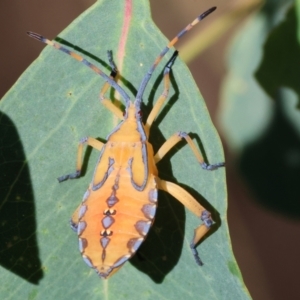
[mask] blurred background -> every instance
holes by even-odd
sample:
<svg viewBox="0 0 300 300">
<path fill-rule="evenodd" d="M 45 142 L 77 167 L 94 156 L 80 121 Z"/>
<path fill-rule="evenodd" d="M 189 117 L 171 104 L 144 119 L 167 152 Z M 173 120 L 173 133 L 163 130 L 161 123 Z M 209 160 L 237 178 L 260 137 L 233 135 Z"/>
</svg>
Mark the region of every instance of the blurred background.
<svg viewBox="0 0 300 300">
<path fill-rule="evenodd" d="M 299 43 L 296 38 L 296 12 L 291 6 L 293 1 L 268 0 L 264 3 L 258 0 L 231 1 L 185 0 L 151 0 L 150 4 L 154 21 L 169 40 L 199 14 L 215 4 L 219 9 L 208 18 L 190 34 L 176 46 L 187 63 L 204 97 L 212 119 L 222 138 L 225 153 L 228 188 L 228 220 L 233 250 L 243 276 L 245 283 L 254 299 L 300 299 L 299 281 L 300 277 L 300 181 L 300 115 L 296 105 L 299 100 L 299 74 L 289 74 L 291 69 L 300 73 L 300 56 Z M 39 54 L 43 47 L 40 43 L 34 42 L 25 35 L 27 30 L 35 31 L 53 39 L 80 14 L 95 2 L 91 0 L 68 0 L 60 1 L 30 0 L 26 1 L 10 0 L 1 0 L 0 5 L 0 29 L 2 41 L 0 51 L 0 99 L 5 94 L 23 72 Z M 256 71 L 261 83 L 266 83 L 267 94 L 259 85 L 253 75 Z M 286 43 L 275 44 L 279 35 L 284 36 Z M 277 89 L 281 82 L 297 91 L 289 89 Z M 268 43 L 265 48 L 269 61 L 265 59 L 263 49 L 266 39 Z M 296 57 L 296 61 L 286 62 L 285 58 Z M 295 83 L 288 81 L 289 75 L 297 79 Z M 287 14 L 289 21 L 284 21 Z"/>
</svg>

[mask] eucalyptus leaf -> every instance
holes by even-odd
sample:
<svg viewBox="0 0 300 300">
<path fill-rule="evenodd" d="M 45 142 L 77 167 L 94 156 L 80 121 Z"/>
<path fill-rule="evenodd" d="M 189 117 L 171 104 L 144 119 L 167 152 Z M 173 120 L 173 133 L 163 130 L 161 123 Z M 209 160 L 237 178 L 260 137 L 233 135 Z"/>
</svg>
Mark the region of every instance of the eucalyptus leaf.
<svg viewBox="0 0 300 300">
<path fill-rule="evenodd" d="M 102 78 L 70 57 L 48 46 L 39 57 L 25 72 L 1 102 L 0 132 L 1 176 L 1 243 L 1 279 L 0 298 L 5 299 L 239 299 L 250 299 L 232 252 L 226 218 L 227 200 L 224 168 L 210 172 L 201 169 L 189 148 L 183 142 L 159 164 L 160 177 L 176 182 L 185 188 L 212 212 L 216 224 L 210 234 L 198 247 L 204 266 L 200 267 L 195 264 L 189 245 L 195 227 L 201 222 L 168 194 L 160 193 L 156 219 L 148 237 L 136 256 L 123 266 L 120 271 L 107 281 L 99 279 L 94 271 L 87 267 L 80 256 L 77 237 L 69 227 L 69 218 L 80 202 L 90 180 L 97 161 L 97 151 L 88 149 L 84 157 L 84 174 L 80 179 L 72 180 L 59 184 L 56 178 L 74 170 L 78 140 L 83 137 L 88 136 L 104 139 L 119 121 L 99 103 L 98 94 L 104 83 Z M 167 42 L 151 19 L 148 1 L 114 1 L 104 0 L 98 2 L 79 17 L 55 39 L 99 66 L 106 74 L 110 73 L 106 50 L 112 50 L 121 75 L 118 83 L 134 98 L 138 86 L 155 59 Z M 156 150 L 169 136 L 180 130 L 190 133 L 198 145 L 202 148 L 209 163 L 224 162 L 222 146 L 202 98 L 187 67 L 178 59 L 174 65 L 171 80 L 170 99 L 153 126 L 150 139 Z M 143 111 L 146 116 L 163 90 L 163 69 L 173 51 L 169 52 L 155 71 L 145 92 Z M 112 89 L 108 94 L 115 101 L 119 98 Z"/>
</svg>

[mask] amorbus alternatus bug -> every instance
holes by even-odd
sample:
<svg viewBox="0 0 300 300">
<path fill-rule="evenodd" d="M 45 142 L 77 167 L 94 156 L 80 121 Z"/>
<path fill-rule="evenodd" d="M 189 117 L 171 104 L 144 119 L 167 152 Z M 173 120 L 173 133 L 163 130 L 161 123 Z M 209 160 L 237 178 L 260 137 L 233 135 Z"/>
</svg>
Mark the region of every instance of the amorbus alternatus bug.
<svg viewBox="0 0 300 300">
<path fill-rule="evenodd" d="M 99 276 L 107 278 L 114 274 L 138 249 L 145 238 L 154 220 L 157 204 L 157 191 L 162 190 L 168 192 L 201 219 L 202 223 L 195 231 L 191 246 L 192 251 L 197 263 L 202 264 L 195 246 L 208 231 L 213 222 L 209 212 L 203 207 L 187 192 L 177 184 L 159 179 L 156 165 L 180 140 L 185 139 L 202 168 L 206 170 L 214 170 L 225 165 L 224 163 L 210 164 L 206 163 L 197 147 L 187 133 L 177 132 L 166 141 L 154 155 L 152 146 L 148 141 L 150 128 L 168 96 L 170 80 L 168 76 L 177 56 L 176 50 L 164 70 L 164 90 L 143 125 L 141 118 L 141 106 L 143 93 L 156 67 L 168 51 L 177 41 L 184 34 L 200 21 L 217 8 L 213 7 L 202 14 L 178 34 L 162 51 L 143 79 L 133 102 L 123 88 L 116 83 L 115 78 L 118 72 L 112 58 L 112 52 L 108 51 L 109 62 L 112 69 L 110 76 L 106 75 L 103 71 L 80 56 L 55 42 L 49 40 L 36 33 L 28 32 L 29 36 L 47 44 L 69 55 L 86 65 L 102 77 L 106 82 L 100 92 L 100 98 L 105 107 L 118 117 L 121 121 L 108 136 L 105 144 L 91 137 L 84 138 L 79 142 L 77 159 L 76 172 L 58 178 L 59 182 L 80 177 L 82 165 L 83 144 L 87 144 L 101 152 L 92 181 L 84 195 L 83 200 L 73 215 L 71 221 L 71 226 L 78 233 L 80 251 L 85 262 L 96 271 Z M 119 92 L 125 104 L 125 113 L 104 96 L 110 86 Z"/>
</svg>

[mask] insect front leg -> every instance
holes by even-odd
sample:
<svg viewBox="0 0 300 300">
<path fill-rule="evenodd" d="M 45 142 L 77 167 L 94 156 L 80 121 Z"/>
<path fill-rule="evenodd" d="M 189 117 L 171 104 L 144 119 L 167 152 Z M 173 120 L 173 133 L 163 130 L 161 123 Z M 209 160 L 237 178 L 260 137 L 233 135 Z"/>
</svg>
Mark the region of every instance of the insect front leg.
<svg viewBox="0 0 300 300">
<path fill-rule="evenodd" d="M 166 66 L 164 70 L 164 78 L 163 76 L 164 83 L 164 89 L 162 93 L 156 102 L 149 115 L 145 124 L 145 130 L 148 137 L 149 135 L 150 127 L 157 116 L 160 110 L 167 98 L 169 93 L 170 81 L 170 74 L 169 74 L 176 59 L 178 55 L 178 51 L 175 51 Z"/>
<path fill-rule="evenodd" d="M 99 97 L 102 104 L 116 116 L 120 119 L 123 120 L 124 118 L 123 113 L 120 108 L 114 105 L 110 99 L 105 98 L 105 94 L 107 91 L 111 86 L 111 84 L 107 82 L 105 82 L 105 83 L 100 92 L 100 93 Z M 112 69 L 109 77 L 114 80 L 115 80 L 116 77 L 118 73 L 118 70 L 115 63 L 114 63 L 111 50 L 109 50 L 107 51 L 109 63 L 111 68 Z"/>
<path fill-rule="evenodd" d="M 72 173 L 65 175 L 59 177 L 58 180 L 60 182 L 70 179 L 74 179 L 80 177 L 81 174 L 82 164 L 83 145 L 86 144 L 100 151 L 104 145 L 105 144 L 99 141 L 94 138 L 90 137 L 85 137 L 80 140 L 78 147 L 77 156 L 76 167 L 76 171 L 73 173 Z"/>
<path fill-rule="evenodd" d="M 208 170 L 215 170 L 219 168 L 219 167 L 223 167 L 226 163 L 222 162 L 214 164 L 209 164 L 205 162 L 203 157 L 198 149 L 195 144 L 187 133 L 183 132 L 179 132 L 177 133 L 176 133 L 172 136 L 163 144 L 154 157 L 155 162 L 158 163 L 169 151 L 171 149 L 179 142 L 184 138 L 190 147 L 194 154 L 197 160 L 203 169 Z"/>
<path fill-rule="evenodd" d="M 198 253 L 196 246 L 201 239 L 209 230 L 213 223 L 210 212 L 208 211 L 202 206 L 198 203 L 196 199 L 192 197 L 189 193 L 179 186 L 177 184 L 159 179 L 157 179 L 158 189 L 168 192 L 170 194 L 184 205 L 188 209 L 194 214 L 201 219 L 203 223 L 197 227 L 194 231 L 194 236 L 190 244 L 190 246 L 196 262 L 198 265 L 202 266 L 203 264 Z"/>
</svg>

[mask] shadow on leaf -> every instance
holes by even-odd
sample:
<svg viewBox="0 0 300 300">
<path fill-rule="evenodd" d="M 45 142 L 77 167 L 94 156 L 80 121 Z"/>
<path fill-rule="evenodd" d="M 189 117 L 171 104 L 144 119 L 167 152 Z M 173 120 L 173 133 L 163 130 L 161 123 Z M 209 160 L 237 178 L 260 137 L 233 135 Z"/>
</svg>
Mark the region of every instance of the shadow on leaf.
<svg viewBox="0 0 300 300">
<path fill-rule="evenodd" d="M 30 282 L 37 285 L 43 276 L 40 259 L 36 235 L 36 227 L 34 197 L 32 189 L 29 171 L 22 145 L 16 129 L 12 121 L 5 115 L 0 112 L 0 154 L 1 158 L 0 169 L 0 188 L 1 192 L 0 207 L 0 263 L 3 267 Z"/>
</svg>

